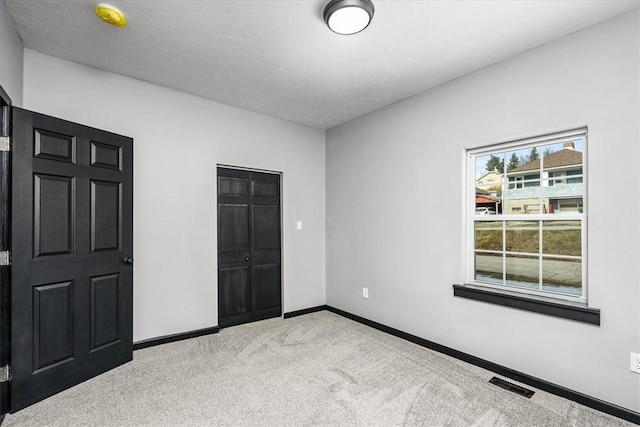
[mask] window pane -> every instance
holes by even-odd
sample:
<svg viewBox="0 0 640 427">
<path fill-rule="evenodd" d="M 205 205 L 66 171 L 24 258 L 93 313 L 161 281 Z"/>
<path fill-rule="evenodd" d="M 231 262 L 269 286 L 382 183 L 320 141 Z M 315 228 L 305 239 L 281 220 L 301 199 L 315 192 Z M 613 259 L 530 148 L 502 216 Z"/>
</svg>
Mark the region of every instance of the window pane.
<svg viewBox="0 0 640 427">
<path fill-rule="evenodd" d="M 521 287 L 531 289 L 539 289 L 539 257 L 510 255 L 506 255 L 506 285 Z"/>
<path fill-rule="evenodd" d="M 504 153 L 494 153 L 496 154 L 475 157 L 475 191 L 476 195 L 475 202 L 475 213 L 479 215 L 488 215 L 501 213 L 501 194 L 503 174 L 504 157 Z"/>
<path fill-rule="evenodd" d="M 543 185 L 542 197 L 548 213 L 560 214 L 565 213 L 582 213 L 583 209 L 582 201 L 584 193 L 583 178 L 583 139 L 579 138 L 573 141 L 546 145 L 544 148 L 543 163 Z"/>
<path fill-rule="evenodd" d="M 581 221 L 575 220 L 573 221 L 543 221 L 543 253 L 549 255 L 560 255 L 581 256 Z"/>
<path fill-rule="evenodd" d="M 539 251 L 539 221 L 509 221 L 506 225 L 506 250 L 512 252 L 524 252 L 537 254 Z"/>
<path fill-rule="evenodd" d="M 483 282 L 502 284 L 503 282 L 503 258 L 502 254 L 497 254 L 475 253 L 475 271 L 474 276 L 475 280 Z"/>
<path fill-rule="evenodd" d="M 504 170 L 504 153 L 496 153 L 489 155 L 479 156 L 475 158 L 475 164 L 476 180 L 479 186 L 486 190 L 489 190 L 491 186 L 496 186 L 500 187 L 502 179 L 502 174 Z"/>
<path fill-rule="evenodd" d="M 581 260 L 573 260 L 544 257 L 542 261 L 543 290 L 578 296 L 582 295 L 582 265 Z"/>
<path fill-rule="evenodd" d="M 475 249 L 482 250 L 488 250 L 503 251 L 503 223 L 500 221 L 477 221 L 475 224 Z"/>
<path fill-rule="evenodd" d="M 524 214 L 539 213 L 540 209 L 540 166 L 539 149 L 534 147 L 506 152 L 505 157 L 507 159 L 506 174 L 506 187 L 504 193 L 504 213 L 509 214 Z"/>
</svg>

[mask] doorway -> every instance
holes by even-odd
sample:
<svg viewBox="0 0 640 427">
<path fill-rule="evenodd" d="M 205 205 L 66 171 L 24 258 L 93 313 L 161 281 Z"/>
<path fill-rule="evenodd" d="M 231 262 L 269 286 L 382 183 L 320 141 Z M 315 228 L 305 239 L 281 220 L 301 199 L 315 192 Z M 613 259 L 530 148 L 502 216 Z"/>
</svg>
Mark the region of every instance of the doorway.
<svg viewBox="0 0 640 427">
<path fill-rule="evenodd" d="M 225 327 L 280 316 L 282 312 L 281 265 L 281 215 L 280 174 L 257 171 L 217 167 L 218 252 L 218 295 L 219 327 Z"/>
<path fill-rule="evenodd" d="M 0 153 L 0 252 L 7 255 L 0 264 L 0 366 L 5 367 L 6 377 L 2 379 L 8 379 L 9 353 L 9 323 L 10 283 L 11 273 L 8 256 L 11 245 L 10 219 L 11 165 L 10 147 L 9 138 L 11 134 L 11 100 L 7 93 L 0 86 L 0 138 L 1 146 Z M 0 382 L 0 424 L 9 409 L 9 381 Z"/>
</svg>

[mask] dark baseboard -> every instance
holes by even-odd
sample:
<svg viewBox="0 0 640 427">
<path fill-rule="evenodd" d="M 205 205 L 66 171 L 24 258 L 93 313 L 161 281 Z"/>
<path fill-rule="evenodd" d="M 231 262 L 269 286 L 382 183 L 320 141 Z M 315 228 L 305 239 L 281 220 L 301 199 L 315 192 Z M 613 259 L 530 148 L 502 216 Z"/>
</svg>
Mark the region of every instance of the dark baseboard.
<svg viewBox="0 0 640 427">
<path fill-rule="evenodd" d="M 567 399 L 636 424 L 640 425 L 640 413 L 633 411 L 549 382 L 532 376 L 445 346 L 358 316 L 330 306 L 326 306 L 326 310 L 376 329 L 406 340 L 416 344 L 472 364 L 516 381 Z"/>
<path fill-rule="evenodd" d="M 187 332 L 169 335 L 145 340 L 133 343 L 133 351 L 138 350 L 158 345 L 174 342 L 197 337 L 218 333 L 220 329 L 217 325 L 213 327 L 206 328 Z"/>
<path fill-rule="evenodd" d="M 330 309 L 327 305 L 320 305 L 322 306 L 318 306 L 305 309 L 284 313 L 283 317 L 286 319 L 303 315 Z"/>
</svg>

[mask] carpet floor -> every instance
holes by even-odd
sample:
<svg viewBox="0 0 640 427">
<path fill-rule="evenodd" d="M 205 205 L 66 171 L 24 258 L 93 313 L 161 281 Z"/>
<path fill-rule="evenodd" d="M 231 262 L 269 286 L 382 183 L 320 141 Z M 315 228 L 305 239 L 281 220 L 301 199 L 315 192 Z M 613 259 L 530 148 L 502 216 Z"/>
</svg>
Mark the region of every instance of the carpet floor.
<svg viewBox="0 0 640 427">
<path fill-rule="evenodd" d="M 539 390 L 528 399 L 488 383 L 493 373 L 416 345 L 328 312 L 324 311 L 289 319 L 272 319 L 224 329 L 220 333 L 136 351 L 132 362 L 6 417 L 3 426 L 377 426 L 629 426 L 633 424 Z"/>
</svg>

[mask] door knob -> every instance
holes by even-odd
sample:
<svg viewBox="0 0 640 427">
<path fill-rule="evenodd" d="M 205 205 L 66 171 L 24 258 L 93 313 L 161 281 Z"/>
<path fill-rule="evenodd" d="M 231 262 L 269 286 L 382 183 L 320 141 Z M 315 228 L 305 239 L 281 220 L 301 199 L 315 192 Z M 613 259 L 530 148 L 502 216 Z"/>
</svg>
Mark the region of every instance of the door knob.
<svg viewBox="0 0 640 427">
<path fill-rule="evenodd" d="M 247 263 L 249 261 L 249 257 L 245 257 L 244 259 Z"/>
<path fill-rule="evenodd" d="M 130 265 L 134 263 L 134 259 L 129 257 L 127 257 L 123 259 L 124 263 L 129 264 L 130 264 Z"/>
</svg>

